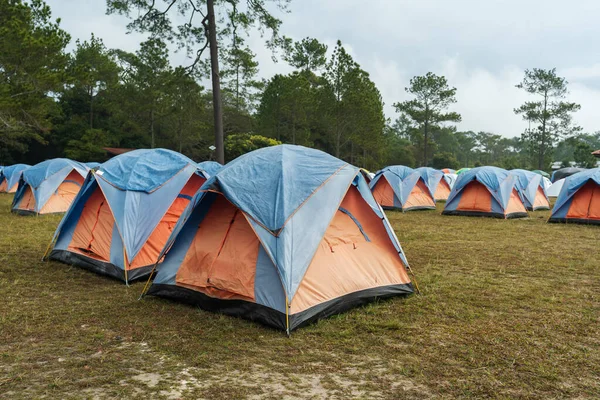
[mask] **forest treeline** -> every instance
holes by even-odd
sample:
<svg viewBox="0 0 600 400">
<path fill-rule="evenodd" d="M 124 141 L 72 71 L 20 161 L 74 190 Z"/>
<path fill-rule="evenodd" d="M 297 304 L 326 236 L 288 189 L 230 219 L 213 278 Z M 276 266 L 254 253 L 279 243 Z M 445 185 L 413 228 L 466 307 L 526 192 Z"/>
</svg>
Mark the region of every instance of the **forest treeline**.
<svg viewBox="0 0 600 400">
<path fill-rule="evenodd" d="M 392 164 L 454 168 L 493 165 L 505 168 L 549 169 L 550 161 L 576 162 L 586 168 L 596 164 L 591 152 L 600 147 L 600 133 L 584 132 L 572 123 L 572 116 L 581 106 L 566 100 L 568 83 L 553 70 L 534 69 L 525 71 L 523 81 L 515 85 L 531 94 L 531 101 L 515 106 L 514 112 L 523 117 L 524 132 L 467 132 L 456 129 L 462 116 L 453 110 L 457 91 L 444 77 L 430 73 L 412 78 L 406 89 L 409 100 L 393 104 L 396 111 L 393 119 L 386 119 L 381 93 L 369 75 L 346 50 L 339 40 L 333 49 L 313 38 L 306 38 L 296 42 L 282 37 L 269 43 L 282 61 L 294 68 L 293 72 L 260 79 L 256 56 L 238 31 L 240 26 L 248 29 L 251 13 L 244 14 L 240 0 L 216 3 L 228 20 L 219 32 L 220 49 L 219 56 L 226 160 L 230 160 L 254 148 L 281 143 L 292 143 L 320 149 L 354 164 L 372 170 Z M 82 161 L 102 161 L 108 157 L 103 147 L 142 148 L 163 147 L 179 151 L 198 161 L 213 158 L 211 146 L 214 142 L 213 100 L 211 89 L 203 86 L 211 70 L 208 61 L 192 54 L 190 65 L 176 66 L 169 62 L 170 43 L 167 36 L 153 31 L 135 52 L 107 48 L 99 36 L 75 41 L 73 51 L 66 50 L 72 39 L 42 0 L 0 0 L 0 165 L 21 162 L 33 163 L 55 157 L 67 157 Z M 258 15 L 254 18 L 277 29 L 277 22 Z M 190 23 L 186 31 L 189 36 L 200 35 Z M 254 0 L 253 6 L 266 7 L 263 0 Z M 161 23 L 162 15 L 149 14 Z M 108 1 L 113 7 L 126 2 Z"/>
</svg>

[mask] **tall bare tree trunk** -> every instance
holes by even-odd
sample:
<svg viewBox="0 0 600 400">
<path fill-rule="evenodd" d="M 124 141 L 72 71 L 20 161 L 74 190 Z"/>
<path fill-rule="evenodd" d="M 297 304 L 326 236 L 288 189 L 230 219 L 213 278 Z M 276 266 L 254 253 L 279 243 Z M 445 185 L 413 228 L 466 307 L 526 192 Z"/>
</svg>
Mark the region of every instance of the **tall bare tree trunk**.
<svg viewBox="0 0 600 400">
<path fill-rule="evenodd" d="M 214 121 L 215 145 L 216 149 L 215 154 L 216 161 L 222 164 L 225 164 L 224 151 L 223 128 L 223 118 L 219 71 L 218 52 L 216 33 L 216 26 L 214 8 L 214 0 L 207 0 L 207 13 L 209 30 L 208 34 L 209 38 L 211 65 L 211 72 L 213 99 Z"/>
</svg>

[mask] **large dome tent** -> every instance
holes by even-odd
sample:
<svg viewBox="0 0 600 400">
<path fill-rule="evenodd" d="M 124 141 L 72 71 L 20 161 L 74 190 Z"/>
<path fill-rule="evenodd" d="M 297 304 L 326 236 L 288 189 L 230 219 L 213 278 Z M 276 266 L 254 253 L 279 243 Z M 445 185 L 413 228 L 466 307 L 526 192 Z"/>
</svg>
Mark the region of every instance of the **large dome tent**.
<svg viewBox="0 0 600 400">
<path fill-rule="evenodd" d="M 423 209 L 435 209 L 435 200 L 425 180 L 418 171 L 406 166 L 388 166 L 377 172 L 369 185 L 377 202 L 385 209 L 405 211 Z"/>
<path fill-rule="evenodd" d="M 121 154 L 106 162 L 88 176 L 84 188 L 59 226 L 54 237 L 49 258 L 81 267 L 128 282 L 147 277 L 184 209 L 209 175 L 202 171 L 194 161 L 174 151 L 163 149 L 140 149 Z"/>
<path fill-rule="evenodd" d="M 571 167 L 567 167 L 565 168 L 559 169 L 553 172 L 551 178 L 552 183 L 565 178 L 572 175 L 585 170 L 584 168 Z"/>
<path fill-rule="evenodd" d="M 515 187 L 516 176 L 510 175 L 505 169 L 487 166 L 474 168 L 460 174 L 449 196 L 442 214 L 449 215 L 482 216 L 501 218 L 513 218 L 526 217 L 528 213 Z"/>
<path fill-rule="evenodd" d="M 57 158 L 44 161 L 26 169 L 22 172 L 17 191 L 13 200 L 12 211 L 18 214 L 49 214 L 66 212 L 79 192 L 89 169 L 84 165 L 78 162 L 63 158 Z"/>
<path fill-rule="evenodd" d="M 202 308 L 257 321 L 288 332 L 313 321 L 375 299 L 413 293 L 413 287 L 407 273 L 408 264 L 391 226 L 381 208 L 375 201 L 360 170 L 322 151 L 292 145 L 282 145 L 255 150 L 231 162 L 205 183 L 176 227 L 165 249 L 164 263 L 158 265 L 155 278 L 147 294 L 176 299 L 198 305 Z"/>
</svg>

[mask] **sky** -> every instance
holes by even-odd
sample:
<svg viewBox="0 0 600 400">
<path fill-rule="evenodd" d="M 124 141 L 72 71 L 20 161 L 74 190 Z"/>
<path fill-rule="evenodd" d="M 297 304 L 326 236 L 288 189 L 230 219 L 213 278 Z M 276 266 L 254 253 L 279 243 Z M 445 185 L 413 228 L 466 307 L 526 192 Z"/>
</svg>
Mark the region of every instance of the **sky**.
<svg viewBox="0 0 600 400">
<path fill-rule="evenodd" d="M 525 68 L 557 68 L 557 73 L 569 81 L 569 100 L 581 104 L 581 110 L 574 115 L 574 122 L 588 132 L 600 131 L 600 55 L 596 43 L 600 30 L 597 18 L 600 13 L 600 1 L 592 0 L 413 0 L 292 0 L 288 13 L 273 11 L 283 22 L 281 33 L 295 40 L 313 37 L 328 45 L 330 52 L 338 39 L 373 80 L 382 94 L 386 116 L 392 119 L 396 118 L 393 103 L 411 98 L 405 91 L 411 77 L 429 72 L 446 76 L 450 85 L 457 88 L 457 103 L 450 109 L 463 115 L 458 130 L 488 131 L 508 137 L 517 136 L 526 128 L 526 123 L 512 110 L 530 98 L 514 86 L 522 80 Z M 125 17 L 105 14 L 105 0 L 47 0 L 55 17 L 61 18 L 61 27 L 72 35 L 72 48 L 76 39 L 88 39 L 92 33 L 102 38 L 107 47 L 135 51 L 145 36 L 138 34 L 127 34 Z M 271 51 L 264 47 L 264 40 L 254 33 L 247 40 L 259 61 L 260 76 L 267 79 L 277 73 L 288 73 L 292 69 L 282 61 L 273 62 Z M 172 53 L 172 64 L 189 64 L 184 54 Z"/>
</svg>

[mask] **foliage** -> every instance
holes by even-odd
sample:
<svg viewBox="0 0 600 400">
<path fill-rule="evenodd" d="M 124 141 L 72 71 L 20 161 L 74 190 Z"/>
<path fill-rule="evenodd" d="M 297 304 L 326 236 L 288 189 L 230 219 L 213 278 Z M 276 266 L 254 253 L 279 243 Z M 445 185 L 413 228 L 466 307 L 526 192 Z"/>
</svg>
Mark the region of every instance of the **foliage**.
<svg viewBox="0 0 600 400">
<path fill-rule="evenodd" d="M 452 104 L 456 102 L 456 88 L 449 86 L 445 77 L 428 72 L 425 76 L 419 76 L 413 77 L 410 81 L 410 86 L 404 89 L 416 98 L 394 104 L 396 111 L 407 116 L 417 125 L 423 136 L 422 147 L 423 151 L 421 161 L 421 165 L 426 166 L 429 162 L 428 148 L 430 131 L 435 128 L 439 128 L 441 123 L 448 122 L 460 122 L 461 118 L 460 114 L 453 112 L 446 112 L 447 108 Z"/>
<path fill-rule="evenodd" d="M 228 135 L 225 141 L 225 149 L 228 160 L 232 160 L 244 154 L 261 148 L 279 145 L 281 142 L 277 140 L 259 135 L 247 133 L 242 134 L 232 134 Z"/>
<path fill-rule="evenodd" d="M 452 153 L 446 152 L 442 152 L 434 155 L 432 159 L 432 167 L 437 169 L 450 168 L 455 170 L 460 168 L 460 164 L 456 158 Z"/>
<path fill-rule="evenodd" d="M 321 43 L 317 39 L 307 37 L 298 42 L 286 44 L 284 58 L 290 65 L 300 70 L 304 70 L 314 72 L 320 70 L 325 66 L 327 61 L 326 56 L 327 50 L 327 46 Z"/>
<path fill-rule="evenodd" d="M 523 137 L 529 146 L 529 150 L 539 169 L 543 169 L 548 163 L 555 142 L 562 136 L 570 135 L 581 129 L 572 126 L 572 114 L 580 109 L 580 105 L 573 102 L 563 101 L 568 92 L 566 79 L 558 76 L 555 68 L 548 70 L 535 68 L 526 71 L 523 81 L 515 86 L 532 95 L 542 98 L 537 101 L 528 101 L 513 111 L 517 114 L 522 115 L 523 119 L 534 125 L 523 132 Z"/>
<path fill-rule="evenodd" d="M 68 56 L 63 52 L 70 39 L 69 35 L 59 27 L 60 20 L 52 21 L 50 8 L 41 0 L 33 0 L 29 3 L 20 0 L 0 1 L 0 145 L 2 161 L 14 161 L 14 154 L 25 153 L 32 141 L 44 143 L 48 133 L 52 127 L 52 119 L 59 111 L 52 95 L 62 90 Z"/>
</svg>

